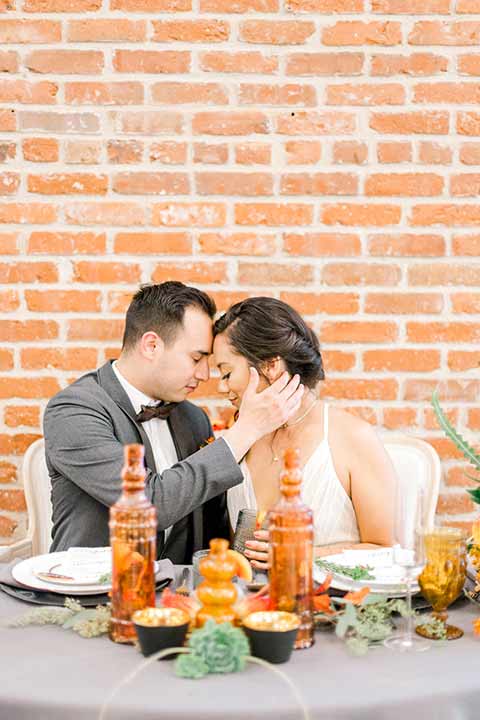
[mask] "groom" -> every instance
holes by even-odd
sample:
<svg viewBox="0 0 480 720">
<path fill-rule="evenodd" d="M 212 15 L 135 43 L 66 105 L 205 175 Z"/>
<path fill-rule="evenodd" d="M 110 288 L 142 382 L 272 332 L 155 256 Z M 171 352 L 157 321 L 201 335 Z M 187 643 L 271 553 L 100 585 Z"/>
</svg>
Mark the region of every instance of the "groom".
<svg viewBox="0 0 480 720">
<path fill-rule="evenodd" d="M 44 426 L 46 460 L 52 484 L 53 522 L 51 551 L 65 550 L 72 546 L 104 546 L 109 544 L 108 516 L 110 507 L 120 495 L 124 444 L 143 443 L 147 469 L 146 495 L 158 510 L 158 557 L 167 557 L 178 564 L 191 563 L 192 552 L 207 546 L 212 537 L 228 537 L 225 491 L 244 480 L 238 463 L 253 444 L 262 436 L 276 429 L 298 410 L 303 390 L 297 376 L 289 380 L 286 374 L 265 391 L 257 394 L 258 375 L 253 369 L 237 422 L 220 439 L 207 443 L 213 433 L 206 413 L 186 400 L 199 384 L 209 378 L 208 358 L 212 344 L 212 323 L 216 310 L 213 300 L 204 292 L 176 281 L 144 286 L 135 294 L 127 311 L 122 349 L 119 359 L 85 375 L 52 398 L 45 409 Z"/>
</svg>

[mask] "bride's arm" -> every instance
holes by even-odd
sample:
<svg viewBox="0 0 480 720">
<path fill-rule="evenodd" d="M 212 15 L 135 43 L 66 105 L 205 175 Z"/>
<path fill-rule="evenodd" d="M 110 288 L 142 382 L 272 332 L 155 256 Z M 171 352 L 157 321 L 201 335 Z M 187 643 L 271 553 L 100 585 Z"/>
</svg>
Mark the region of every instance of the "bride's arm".
<svg viewBox="0 0 480 720">
<path fill-rule="evenodd" d="M 350 479 L 351 497 L 355 512 L 360 535 L 360 543 L 353 545 L 344 545 L 343 549 L 354 547 L 391 546 L 394 541 L 394 502 L 396 483 L 396 475 L 390 459 L 378 436 L 372 427 L 363 421 L 358 421 L 359 423 L 351 437 L 350 450 L 348 460 Z"/>
</svg>

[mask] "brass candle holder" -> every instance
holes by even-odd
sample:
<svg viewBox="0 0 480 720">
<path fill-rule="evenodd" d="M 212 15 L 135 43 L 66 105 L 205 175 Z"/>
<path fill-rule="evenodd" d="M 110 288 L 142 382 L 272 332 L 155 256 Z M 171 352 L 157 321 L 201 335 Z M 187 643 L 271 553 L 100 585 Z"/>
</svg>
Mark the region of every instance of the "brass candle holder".
<svg viewBox="0 0 480 720">
<path fill-rule="evenodd" d="M 160 650 L 172 647 L 181 647 L 185 640 L 190 621 L 189 615 L 183 610 L 176 608 L 157 608 L 151 607 L 135 612 L 132 618 L 142 654 L 148 656 Z"/>
<path fill-rule="evenodd" d="M 290 658 L 300 624 L 300 620 L 298 616 L 292 613 L 280 611 L 260 611 L 249 614 L 243 621 L 243 628 L 250 642 L 252 655 L 274 663 L 284 663 Z"/>
</svg>

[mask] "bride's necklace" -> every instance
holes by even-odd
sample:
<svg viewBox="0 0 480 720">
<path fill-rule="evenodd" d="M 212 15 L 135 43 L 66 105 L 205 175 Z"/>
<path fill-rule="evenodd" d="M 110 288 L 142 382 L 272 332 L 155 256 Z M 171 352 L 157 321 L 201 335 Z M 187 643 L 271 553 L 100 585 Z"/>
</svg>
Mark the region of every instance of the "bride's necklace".
<svg viewBox="0 0 480 720">
<path fill-rule="evenodd" d="M 278 428 L 274 433 L 270 444 L 270 448 L 272 456 L 272 462 L 278 462 L 279 458 L 275 452 L 273 447 L 277 432 L 281 429 L 285 429 L 293 426 L 298 424 L 308 415 L 318 402 L 318 398 L 315 399 L 303 414 L 298 418 L 292 422 L 288 422 L 288 421 Z"/>
</svg>

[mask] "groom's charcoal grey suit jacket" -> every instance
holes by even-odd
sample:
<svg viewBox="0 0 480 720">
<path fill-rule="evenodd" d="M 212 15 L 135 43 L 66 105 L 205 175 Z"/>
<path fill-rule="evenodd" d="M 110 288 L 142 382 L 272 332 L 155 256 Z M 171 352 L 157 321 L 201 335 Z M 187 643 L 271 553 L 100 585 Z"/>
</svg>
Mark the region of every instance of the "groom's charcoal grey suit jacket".
<svg viewBox="0 0 480 720">
<path fill-rule="evenodd" d="M 241 471 L 225 441 L 220 439 L 199 449 L 213 433 L 206 413 L 188 401 L 181 402 L 171 411 L 168 421 L 179 462 L 161 474 L 157 473 L 151 445 L 141 424 L 136 422 L 133 406 L 114 373 L 109 361 L 103 367 L 85 375 L 49 400 L 44 419 L 44 428 L 46 459 L 52 483 L 53 525 L 51 551 L 65 550 L 72 546 L 105 546 L 109 544 L 109 508 L 120 496 L 124 444 L 140 443 L 144 444 L 147 470 L 146 494 L 158 511 L 157 557 L 169 557 L 176 564 L 190 563 L 193 552 L 207 546 L 212 537 L 229 537 L 225 491 L 243 480 Z M 172 529 L 165 543 L 163 530 L 172 525 Z"/>
</svg>

